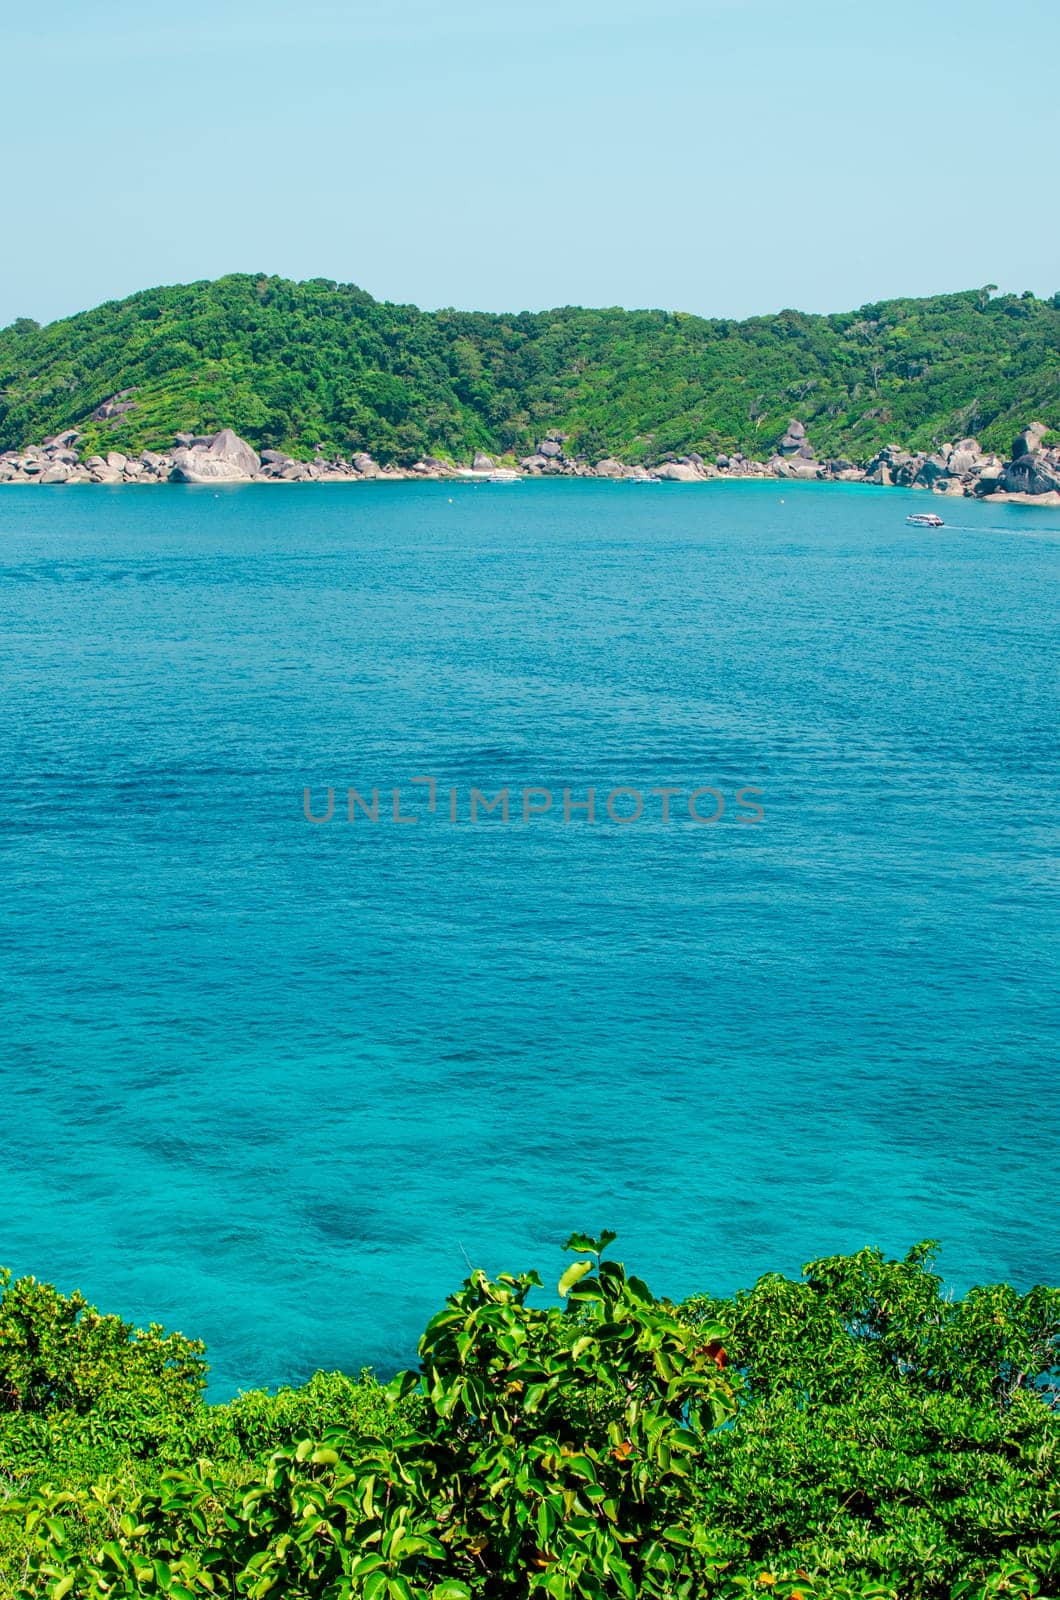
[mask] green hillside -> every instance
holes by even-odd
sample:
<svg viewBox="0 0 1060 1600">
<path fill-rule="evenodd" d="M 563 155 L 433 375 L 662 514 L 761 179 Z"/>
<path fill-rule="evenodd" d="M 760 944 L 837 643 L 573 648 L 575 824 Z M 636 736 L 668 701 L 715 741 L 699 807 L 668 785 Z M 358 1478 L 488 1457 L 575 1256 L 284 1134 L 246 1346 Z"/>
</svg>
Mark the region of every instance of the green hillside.
<svg viewBox="0 0 1060 1600">
<path fill-rule="evenodd" d="M 887 441 L 918 449 L 969 434 L 1005 453 L 1017 428 L 1034 417 L 1060 428 L 1060 294 L 1049 300 L 979 291 L 887 302 L 828 317 L 789 311 L 739 322 L 657 311 L 561 309 L 508 316 L 419 309 L 380 302 L 352 285 L 236 274 L 213 282 L 152 289 L 44 327 L 23 318 L 0 332 L 0 448 L 22 447 L 75 424 L 84 429 L 87 449 L 171 446 L 175 431 L 208 432 L 227 425 L 257 445 L 309 456 L 318 444 L 339 455 L 364 448 L 381 460 L 408 463 L 427 453 L 465 458 L 476 448 L 524 455 L 550 430 L 567 433 L 569 454 L 651 461 L 668 452 L 769 454 L 791 415 L 803 418 L 818 454 L 865 460 Z M 100 404 L 126 389 L 133 408 L 105 420 L 91 420 Z"/>
</svg>

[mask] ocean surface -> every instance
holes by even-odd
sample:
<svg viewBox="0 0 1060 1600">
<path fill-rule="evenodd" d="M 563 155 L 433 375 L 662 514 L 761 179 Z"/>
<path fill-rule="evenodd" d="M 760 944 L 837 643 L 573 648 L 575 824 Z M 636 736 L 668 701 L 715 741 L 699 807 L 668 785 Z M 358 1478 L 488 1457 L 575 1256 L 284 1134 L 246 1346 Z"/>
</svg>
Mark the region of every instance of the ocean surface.
<svg viewBox="0 0 1060 1600">
<path fill-rule="evenodd" d="M 826 1253 L 939 1238 L 948 1282 L 1060 1280 L 1058 1058 L 1060 1039 L 1060 902 L 1058 895 L 1060 512 L 948 502 L 940 534 L 904 525 L 925 496 L 847 486 L 534 484 L 0 491 L 0 1260 L 140 1321 L 156 1319 L 208 1340 L 215 1396 L 333 1368 L 390 1370 L 413 1359 L 420 1327 L 472 1263 L 558 1276 L 568 1231 L 616 1228 L 619 1254 L 659 1291 L 728 1290 Z M 689 792 L 713 788 L 726 806 L 715 824 L 689 816 Z M 510 810 L 470 815 L 470 788 L 510 791 Z M 524 788 L 552 795 L 552 810 L 523 819 Z M 593 786 L 597 818 L 562 806 Z M 380 817 L 345 809 L 350 785 Z"/>
</svg>

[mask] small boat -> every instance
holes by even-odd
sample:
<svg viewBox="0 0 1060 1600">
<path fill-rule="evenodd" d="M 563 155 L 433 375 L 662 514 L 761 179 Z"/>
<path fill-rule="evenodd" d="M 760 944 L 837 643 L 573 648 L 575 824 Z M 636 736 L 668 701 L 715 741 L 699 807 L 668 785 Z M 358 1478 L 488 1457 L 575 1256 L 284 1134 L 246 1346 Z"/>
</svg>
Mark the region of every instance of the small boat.
<svg viewBox="0 0 1060 1600">
<path fill-rule="evenodd" d="M 908 525 L 937 529 L 945 526 L 942 518 L 934 513 L 918 513 L 907 516 L 906 520 Z"/>
<path fill-rule="evenodd" d="M 495 469 L 487 474 L 487 481 L 491 483 L 518 483 L 520 480 L 520 474 L 514 470 L 508 469 Z"/>
</svg>

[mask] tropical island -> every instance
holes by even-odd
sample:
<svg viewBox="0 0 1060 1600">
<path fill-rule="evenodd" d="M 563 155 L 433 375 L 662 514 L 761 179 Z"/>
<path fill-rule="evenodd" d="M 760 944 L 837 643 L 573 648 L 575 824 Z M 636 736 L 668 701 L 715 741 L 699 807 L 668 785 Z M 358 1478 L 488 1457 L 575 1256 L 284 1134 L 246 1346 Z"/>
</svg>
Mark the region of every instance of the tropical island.
<svg viewBox="0 0 1060 1600">
<path fill-rule="evenodd" d="M 0 1273 L 0 1595 L 5 1600 L 136 1600 L 140 1597 L 276 1596 L 278 1600 L 512 1600 L 535 1593 L 557 1600 L 777 1596 L 784 1600 L 978 1600 L 1055 1595 L 1060 1577 L 1060 1289 L 982 1286 L 954 1299 L 933 1269 L 928 1243 L 895 1260 L 874 1249 L 810 1262 L 799 1281 L 771 1274 L 735 1297 L 663 1301 L 608 1253 L 614 1234 L 571 1237 L 572 1259 L 549 1294 L 537 1274 L 471 1274 L 425 1328 L 417 1367 L 390 1380 L 318 1373 L 302 1386 L 207 1404 L 203 1345 L 155 1325 L 144 1331 L 49 1286 Z"/>
<path fill-rule="evenodd" d="M 46 484 L 237 480 L 292 482 L 438 477 L 499 467 L 521 475 L 674 480 L 769 477 L 875 483 L 1060 503 L 1060 296 L 998 295 L 993 288 L 875 304 L 828 317 L 790 311 L 738 322 L 660 311 L 562 309 L 509 316 L 449 310 L 433 312 L 381 302 L 352 285 L 236 274 L 215 281 L 152 289 L 43 327 L 24 317 L 0 332 L 0 482 Z"/>
</svg>

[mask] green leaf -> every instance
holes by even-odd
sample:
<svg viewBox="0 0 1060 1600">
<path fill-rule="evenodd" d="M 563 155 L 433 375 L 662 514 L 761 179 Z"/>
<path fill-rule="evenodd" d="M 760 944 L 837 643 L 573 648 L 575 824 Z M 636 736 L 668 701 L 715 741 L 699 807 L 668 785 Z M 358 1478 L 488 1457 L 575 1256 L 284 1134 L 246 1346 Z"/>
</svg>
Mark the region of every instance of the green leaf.
<svg viewBox="0 0 1060 1600">
<path fill-rule="evenodd" d="M 572 1288 L 584 1277 L 593 1270 L 593 1262 L 584 1260 L 572 1263 L 565 1271 L 559 1280 L 558 1287 L 558 1292 L 561 1298 L 566 1298 Z"/>
<path fill-rule="evenodd" d="M 354 1560 L 350 1570 L 352 1576 L 359 1578 L 365 1578 L 372 1573 L 384 1568 L 386 1563 L 383 1557 L 373 1552 Z"/>
</svg>

